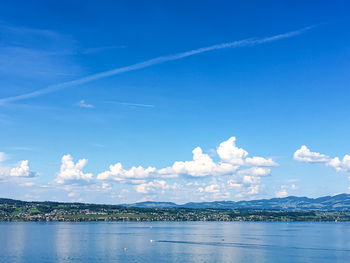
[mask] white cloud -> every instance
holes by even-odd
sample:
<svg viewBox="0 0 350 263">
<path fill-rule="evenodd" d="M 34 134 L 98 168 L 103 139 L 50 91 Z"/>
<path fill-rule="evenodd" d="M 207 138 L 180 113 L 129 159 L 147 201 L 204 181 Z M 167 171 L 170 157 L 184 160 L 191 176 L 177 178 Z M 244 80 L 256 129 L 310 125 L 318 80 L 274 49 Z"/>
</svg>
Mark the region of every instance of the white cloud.
<svg viewBox="0 0 350 263">
<path fill-rule="evenodd" d="M 91 104 L 86 103 L 85 100 L 80 100 L 78 104 L 79 107 L 86 108 L 94 108 L 95 106 Z"/>
<path fill-rule="evenodd" d="M 290 184 L 292 185 L 281 185 L 280 190 L 274 194 L 278 198 L 283 198 L 289 196 L 289 194 L 287 190 L 290 189 L 288 190 L 293 190 L 297 189 L 296 185 L 294 184 Z"/>
<path fill-rule="evenodd" d="M 270 168 L 260 167 L 251 167 L 253 168 L 244 169 L 237 172 L 237 175 L 243 175 L 260 176 L 266 176 L 270 174 L 271 173 L 271 169 Z"/>
<path fill-rule="evenodd" d="M 350 172 L 350 155 L 345 155 L 341 161 L 338 157 L 336 157 L 330 160 L 327 164 L 327 165 L 332 167 L 338 172 Z"/>
<path fill-rule="evenodd" d="M 136 192 L 145 194 L 152 193 L 153 193 L 160 190 L 160 191 L 164 193 L 164 190 L 173 189 L 177 188 L 176 187 L 176 185 L 171 186 L 167 184 L 167 182 L 163 180 L 153 180 L 153 181 L 146 183 L 141 184 L 134 187 L 136 191 Z"/>
<path fill-rule="evenodd" d="M 288 196 L 289 195 L 287 191 L 285 190 L 287 189 L 282 189 L 279 191 L 275 193 L 277 194 L 275 194 L 277 198 L 283 198 Z"/>
<path fill-rule="evenodd" d="M 220 188 L 218 184 L 212 184 L 207 186 L 204 188 L 204 190 L 205 192 L 210 193 L 216 193 L 220 192 Z"/>
<path fill-rule="evenodd" d="M 217 152 L 219 156 L 223 162 L 229 163 L 237 165 L 243 165 L 244 163 L 243 158 L 245 158 L 248 154 L 248 152 L 241 148 L 236 147 L 235 143 L 236 139 L 235 137 L 231 137 L 226 141 L 222 142 L 219 146 L 217 150 Z"/>
<path fill-rule="evenodd" d="M 245 175 L 244 177 L 243 175 L 243 183 L 246 184 L 250 185 L 255 184 L 259 184 L 261 180 L 260 177 L 254 176 Z"/>
<path fill-rule="evenodd" d="M 267 166 L 274 166 L 279 165 L 270 158 L 265 158 L 256 156 L 252 157 L 248 157 L 248 152 L 245 150 L 236 146 L 236 137 L 231 137 L 226 141 L 222 142 L 217 149 L 218 161 L 214 161 L 214 159 L 202 151 L 201 147 L 197 147 L 192 151 L 193 157 L 191 161 L 176 161 L 170 166 L 159 169 L 152 167 L 144 168 L 141 166 L 124 169 L 121 163 L 117 163 L 110 166 L 108 170 L 97 175 L 97 180 L 108 181 L 115 181 L 124 183 L 135 184 L 136 191 L 140 193 L 147 193 L 158 190 L 163 191 L 162 182 L 183 176 L 182 178 L 186 180 L 190 177 L 200 178 L 221 177 L 225 178 L 230 177 L 226 180 L 227 184 L 222 186 L 215 182 L 205 186 L 205 184 L 197 189 L 199 192 L 212 194 L 220 192 L 224 192 L 228 189 L 253 194 L 258 193 L 260 188 L 256 186 L 261 183 L 261 177 L 269 175 L 272 170 Z M 244 166 L 246 169 L 239 169 Z M 191 187 L 192 185 L 184 184 Z"/>
<path fill-rule="evenodd" d="M 216 176 L 220 175 L 231 174 L 235 172 L 239 167 L 231 164 L 225 163 L 215 163 L 211 157 L 207 154 L 204 154 L 200 147 L 197 147 L 192 151 L 193 155 L 193 161 L 178 161 L 173 163 L 172 167 L 162 168 L 164 169 L 159 170 L 159 174 L 164 175 L 170 175 L 171 177 L 175 177 L 179 175 L 189 175 L 193 177 L 203 177 L 212 175 L 216 175 Z"/>
<path fill-rule="evenodd" d="M 84 171 L 88 159 L 81 159 L 74 163 L 72 156 L 68 154 L 62 157 L 60 169 L 56 176 L 54 183 L 47 184 L 49 188 L 66 191 L 64 197 L 81 197 L 88 192 L 99 192 L 103 194 L 109 194 L 116 198 L 127 197 L 120 193 L 121 189 L 127 189 L 146 196 L 153 197 L 157 194 L 165 194 L 173 200 L 183 200 L 183 196 L 193 195 L 196 200 L 226 200 L 232 196 L 243 198 L 253 198 L 263 189 L 262 178 L 270 174 L 272 166 L 279 165 L 270 158 L 255 156 L 250 157 L 246 150 L 236 146 L 236 137 L 232 137 L 221 143 L 211 155 L 204 152 L 201 147 L 194 147 L 191 160 L 174 161 L 171 165 L 159 168 L 136 166 L 126 168 L 119 162 L 110 165 L 108 169 L 98 174 L 95 181 L 93 174 Z M 29 169 L 28 161 L 24 160 L 18 167 L 0 167 L 0 174 L 4 174 L 7 180 L 11 179 L 23 184 L 23 179 L 18 179 L 35 175 Z M 29 179 L 25 179 L 27 187 L 33 184 Z"/>
<path fill-rule="evenodd" d="M 156 170 L 157 169 L 152 167 L 144 168 L 140 166 L 136 167 L 133 167 L 128 170 L 127 170 L 123 168 L 121 163 L 117 163 L 109 166 L 109 170 L 101 173 L 97 175 L 97 179 L 100 180 L 109 180 L 120 181 L 124 181 L 127 179 L 143 179 L 148 178 L 155 174 Z"/>
<path fill-rule="evenodd" d="M 227 198 L 234 192 L 243 196 L 258 194 L 261 188 L 261 177 L 269 175 L 271 171 L 270 167 L 278 165 L 270 158 L 259 157 L 259 156 L 248 157 L 248 152 L 242 148 L 236 147 L 236 138 L 232 137 L 218 145 L 216 156 L 210 156 L 199 147 L 194 148 L 192 152 L 193 156 L 192 160 L 186 161 L 176 161 L 170 166 L 158 169 L 154 167 L 150 166 L 146 168 L 141 166 L 134 166 L 130 168 L 124 168 L 120 162 L 110 165 L 109 169 L 98 174 L 96 178 L 102 184 L 97 184 L 93 178 L 93 174 L 84 172 L 83 169 L 87 163 L 87 159 L 82 159 L 74 163 L 71 155 L 63 155 L 60 170 L 56 176 L 55 183 L 67 186 L 81 185 L 81 183 L 91 182 L 102 192 L 112 191 L 119 186 L 110 182 L 115 182 L 133 185 L 132 187 L 137 193 L 146 194 L 164 193 L 171 190 L 176 189 L 195 193 L 199 198 L 207 196 L 213 199 L 218 198 Z M 191 182 L 191 177 L 200 181 Z M 176 184 L 175 182 L 181 182 L 181 185 Z M 212 179 L 209 184 L 207 180 Z"/>
<path fill-rule="evenodd" d="M 330 161 L 330 157 L 326 155 L 315 152 L 312 152 L 307 148 L 308 147 L 304 145 L 294 153 L 294 160 L 301 162 L 316 163 L 325 163 Z"/>
<path fill-rule="evenodd" d="M 16 167 L 6 166 L 0 166 L 0 179 L 3 179 L 9 182 L 13 182 L 21 186 L 33 186 L 34 184 L 33 179 L 38 175 L 30 169 L 28 160 L 21 160 Z M 6 159 L 8 157 L 6 156 L 2 158 Z"/>
<path fill-rule="evenodd" d="M 342 160 L 338 157 L 331 158 L 331 157 L 324 154 L 319 153 L 315 152 L 312 152 L 304 145 L 294 153 L 294 158 L 295 160 L 300 162 L 317 163 L 322 163 L 333 168 L 338 172 L 345 172 L 350 173 L 350 155 L 345 155 Z"/>
<path fill-rule="evenodd" d="M 226 141 L 222 142 L 217 149 L 217 153 L 220 158 L 220 162 L 214 162 L 212 158 L 208 154 L 204 154 L 200 147 L 195 148 L 193 151 L 193 161 L 184 161 L 186 162 L 179 161 L 174 163 L 172 167 L 164 168 L 158 171 L 161 174 L 168 174 L 179 175 L 184 174 L 196 177 L 202 177 L 212 175 L 216 176 L 227 175 L 232 175 L 242 166 L 255 166 L 244 172 L 259 175 L 266 175 L 270 173 L 270 169 L 256 166 L 274 166 L 279 165 L 270 158 L 268 159 L 261 157 L 248 157 L 248 152 L 241 148 L 239 148 L 235 145 L 236 137 L 231 137 Z"/>
<path fill-rule="evenodd" d="M 242 183 L 238 183 L 236 182 L 238 181 L 234 180 L 231 179 L 227 181 L 227 185 L 231 188 L 234 188 L 239 189 L 243 187 L 243 184 Z"/>
<path fill-rule="evenodd" d="M 74 163 L 71 155 L 67 154 L 62 157 L 60 170 L 57 176 L 55 181 L 60 184 L 75 182 L 79 180 L 88 181 L 92 179 L 93 175 L 90 173 L 84 173 L 82 170 L 87 163 L 87 159 L 80 159 L 75 165 Z"/>
<path fill-rule="evenodd" d="M 250 158 L 246 158 L 245 161 L 245 165 L 250 166 L 277 166 L 279 165 L 270 158 L 267 159 L 262 157 L 255 157 L 257 156 Z"/>
<path fill-rule="evenodd" d="M 122 181 L 126 179 L 144 179 L 153 177 L 162 178 L 175 178 L 181 175 L 188 175 L 194 177 L 204 177 L 213 175 L 216 176 L 232 174 L 240 167 L 229 163 L 218 162 L 214 162 L 212 158 L 208 154 L 204 154 L 200 147 L 197 147 L 192 151 L 193 155 L 193 161 L 176 161 L 172 166 L 160 169 L 157 169 L 153 167 L 144 168 L 140 166 L 138 167 L 133 167 L 129 169 L 123 169 L 122 164 L 118 163 L 111 165 L 109 170 L 101 173 L 97 177 L 98 180 L 109 180 Z"/>
<path fill-rule="evenodd" d="M 248 156 L 248 152 L 242 148 L 237 147 L 236 144 L 236 137 L 231 137 L 226 141 L 222 142 L 217 149 L 217 153 L 223 163 L 229 163 L 242 166 L 277 166 L 279 165 L 270 158 L 265 158 L 256 156 L 252 157 L 246 157 Z"/>
<path fill-rule="evenodd" d="M 185 193 L 193 192 L 199 198 L 210 198 L 211 200 L 218 199 L 227 198 L 234 192 L 243 196 L 258 194 L 261 187 L 261 177 L 271 174 L 270 166 L 278 165 L 271 158 L 257 157 L 259 156 L 248 157 L 248 152 L 242 148 L 236 147 L 236 138 L 232 137 L 221 143 L 216 150 L 216 155 L 204 153 L 201 147 L 194 148 L 192 152 L 193 156 L 191 161 L 176 161 L 170 166 L 158 169 L 150 166 L 145 168 L 141 166 L 134 166 L 130 168 L 124 168 L 120 162 L 110 165 L 108 170 L 98 174 L 96 178 L 101 184 L 97 183 L 94 179 L 92 173 L 88 173 L 83 170 L 87 163 L 87 159 L 80 159 L 75 163 L 71 155 L 67 154 L 62 157 L 60 169 L 56 177 L 55 182 L 52 186 L 63 189 L 69 193 L 80 193 L 78 189 L 91 189 L 88 191 L 112 192 L 120 187 L 116 184 L 111 182 L 125 183 L 133 186 L 127 186 L 141 194 L 147 194 L 164 193 L 176 189 Z M 29 168 L 28 161 L 26 160 L 21 162 L 19 166 L 14 168 L 10 167 L 0 167 L 0 174 L 10 177 L 30 177 L 34 175 Z M 192 176 L 197 181 L 190 181 Z M 213 179 L 208 183 L 209 178 Z M 33 183 L 29 182 L 28 187 Z"/>
<path fill-rule="evenodd" d="M 248 186 L 248 190 L 247 194 L 250 195 L 255 195 L 259 193 L 260 189 L 260 185 L 253 185 L 249 187 Z"/>
<path fill-rule="evenodd" d="M 29 165 L 28 164 L 28 160 L 24 160 L 20 162 L 18 167 L 12 168 L 10 171 L 10 176 L 15 177 L 34 177 L 36 174 L 34 172 L 30 171 Z"/>
<path fill-rule="evenodd" d="M 261 187 L 261 177 L 257 176 L 252 176 L 247 175 L 243 176 L 234 176 L 233 178 L 226 181 L 221 180 L 217 180 L 214 178 L 210 184 L 201 186 L 202 187 L 197 188 L 197 192 L 212 200 L 226 199 L 231 196 L 231 193 L 235 193 L 235 196 L 241 198 L 259 194 Z"/>
</svg>

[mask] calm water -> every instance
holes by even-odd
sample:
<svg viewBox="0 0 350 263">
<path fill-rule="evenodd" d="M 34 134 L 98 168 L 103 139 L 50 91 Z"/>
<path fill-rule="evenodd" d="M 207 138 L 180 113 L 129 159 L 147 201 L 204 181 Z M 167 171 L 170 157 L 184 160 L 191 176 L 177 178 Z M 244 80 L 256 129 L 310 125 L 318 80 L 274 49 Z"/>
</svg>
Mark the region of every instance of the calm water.
<svg viewBox="0 0 350 263">
<path fill-rule="evenodd" d="M 174 223 L 159 222 L 155 223 L 0 223 L 0 262 L 146 262 L 266 262 L 270 263 L 279 262 L 318 262 L 350 262 L 350 223 L 264 223 L 230 222 L 225 223 L 211 222 L 188 222 Z M 124 248 L 128 248 L 125 252 Z"/>
</svg>

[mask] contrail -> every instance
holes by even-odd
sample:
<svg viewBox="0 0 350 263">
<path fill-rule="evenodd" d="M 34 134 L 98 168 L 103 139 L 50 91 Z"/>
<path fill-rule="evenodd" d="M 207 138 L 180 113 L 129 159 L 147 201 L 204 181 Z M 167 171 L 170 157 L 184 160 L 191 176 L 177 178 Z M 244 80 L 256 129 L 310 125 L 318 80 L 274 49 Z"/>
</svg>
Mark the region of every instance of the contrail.
<svg viewBox="0 0 350 263">
<path fill-rule="evenodd" d="M 184 52 L 163 56 L 158 57 L 148 60 L 127 66 L 118 68 L 103 72 L 94 74 L 78 79 L 57 84 L 48 86 L 48 87 L 31 92 L 20 95 L 8 97 L 0 99 L 0 105 L 7 104 L 5 103 L 27 99 L 35 97 L 62 89 L 71 87 L 87 83 L 104 78 L 120 74 L 126 72 L 132 71 L 144 68 L 163 63 L 169 61 L 179 60 L 180 59 L 198 54 L 221 49 L 232 48 L 257 45 L 291 37 L 298 35 L 314 27 L 315 26 L 310 26 L 298 30 L 285 33 L 269 37 L 261 38 L 260 39 L 252 38 L 242 40 L 205 47 Z"/>
<path fill-rule="evenodd" d="M 125 102 L 111 101 L 107 101 L 104 103 L 117 104 L 128 106 L 143 107 L 147 107 L 151 108 L 155 107 L 154 105 L 150 104 L 133 103 Z"/>
</svg>

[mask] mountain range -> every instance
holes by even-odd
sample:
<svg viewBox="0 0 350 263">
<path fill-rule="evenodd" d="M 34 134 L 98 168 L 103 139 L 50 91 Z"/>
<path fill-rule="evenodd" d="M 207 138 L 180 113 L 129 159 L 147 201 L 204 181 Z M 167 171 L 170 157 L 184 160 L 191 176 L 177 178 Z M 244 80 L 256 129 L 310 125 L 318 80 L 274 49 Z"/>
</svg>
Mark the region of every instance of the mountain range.
<svg viewBox="0 0 350 263">
<path fill-rule="evenodd" d="M 312 210 L 327 211 L 331 210 L 338 211 L 350 211 L 350 194 L 339 194 L 332 196 L 327 196 L 316 198 L 300 197 L 292 196 L 281 198 L 264 199 L 247 201 L 224 201 L 202 202 L 191 202 L 183 204 L 178 204 L 170 202 L 155 202 L 149 201 L 130 204 L 122 204 L 122 206 L 128 207 L 151 208 L 181 208 L 204 209 L 255 209 L 278 210 L 293 210 L 308 211 Z"/>
</svg>

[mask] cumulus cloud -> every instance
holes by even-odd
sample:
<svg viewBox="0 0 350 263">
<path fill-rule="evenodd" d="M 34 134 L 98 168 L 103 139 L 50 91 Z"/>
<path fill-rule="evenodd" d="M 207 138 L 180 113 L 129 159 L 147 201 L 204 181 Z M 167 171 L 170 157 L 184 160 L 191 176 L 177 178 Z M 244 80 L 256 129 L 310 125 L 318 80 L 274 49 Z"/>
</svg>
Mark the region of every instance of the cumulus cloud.
<svg viewBox="0 0 350 263">
<path fill-rule="evenodd" d="M 15 177 L 25 177 L 30 178 L 28 177 L 33 177 L 37 174 L 31 171 L 30 172 L 29 164 L 28 160 L 24 160 L 20 162 L 18 167 L 12 168 L 10 171 L 10 176 Z"/>
<path fill-rule="evenodd" d="M 266 159 L 266 158 L 256 156 L 252 157 L 246 157 L 248 156 L 248 152 L 242 148 L 237 147 L 236 144 L 236 137 L 231 137 L 226 141 L 222 142 L 217 149 L 217 153 L 221 159 L 222 162 L 229 163 L 242 166 L 275 166 L 279 165 L 270 158 Z"/>
<path fill-rule="evenodd" d="M 345 155 L 341 161 L 338 157 L 336 157 L 330 160 L 327 164 L 327 165 L 332 167 L 338 172 L 350 172 L 350 155 Z"/>
<path fill-rule="evenodd" d="M 23 187 L 31 187 L 36 186 L 34 182 L 38 174 L 30 169 L 28 160 L 23 160 L 19 162 L 14 166 L 1 166 L 0 164 L 0 181 L 5 182 L 11 183 L 18 186 Z"/>
<path fill-rule="evenodd" d="M 197 189 L 197 192 L 204 194 L 208 194 L 205 196 L 213 200 L 229 198 L 233 192 L 236 197 L 247 197 L 259 194 L 262 187 L 261 181 L 261 177 L 257 176 L 250 176 L 246 175 L 244 176 L 237 176 L 229 177 L 228 181 L 222 180 L 212 180 L 208 185 L 203 185 Z"/>
<path fill-rule="evenodd" d="M 345 155 L 342 160 L 338 157 L 331 158 L 330 156 L 316 152 L 312 152 L 304 145 L 294 153 L 294 158 L 295 160 L 300 162 L 315 163 L 320 163 L 333 168 L 338 172 L 345 172 L 350 173 L 350 155 Z"/>
<path fill-rule="evenodd" d="M 255 195 L 259 193 L 260 189 L 260 185 L 256 184 L 257 185 L 253 185 L 249 187 L 248 186 L 248 190 L 247 194 L 250 195 Z"/>
<path fill-rule="evenodd" d="M 241 148 L 236 147 L 235 143 L 236 139 L 235 137 L 231 137 L 226 141 L 222 142 L 217 149 L 217 152 L 219 156 L 223 162 L 230 163 L 238 165 L 243 165 L 243 158 L 245 158 L 248 154 L 248 152 Z"/>
<path fill-rule="evenodd" d="M 120 162 L 110 165 L 108 170 L 102 172 L 97 175 L 96 180 L 101 181 L 102 184 L 98 186 L 101 191 L 112 191 L 116 183 L 131 184 L 133 188 L 137 193 L 144 194 L 162 193 L 176 189 L 181 189 L 190 191 L 196 189 L 195 193 L 202 194 L 211 198 L 228 198 L 231 191 L 237 192 L 243 195 L 254 195 L 258 194 L 261 188 L 261 178 L 271 174 L 271 167 L 279 165 L 271 159 L 258 156 L 254 156 L 250 157 L 247 151 L 242 148 L 236 146 L 236 138 L 232 137 L 227 140 L 219 144 L 216 150 L 216 156 L 204 153 L 201 147 L 194 148 L 192 152 L 192 160 L 184 161 L 174 161 L 172 165 L 162 168 L 135 166 L 128 168 L 124 168 Z M 93 174 L 82 172 L 87 162 L 87 159 L 82 159 L 75 163 L 70 155 L 64 155 L 59 173 L 57 175 L 55 182 L 59 184 L 72 185 L 73 183 L 93 181 Z M 189 182 L 192 178 L 196 178 L 203 183 Z M 181 186 L 175 183 L 181 181 Z M 209 184 L 207 180 L 212 179 Z"/>
<path fill-rule="evenodd" d="M 294 153 L 294 160 L 301 162 L 316 163 L 325 163 L 330 161 L 330 157 L 326 155 L 318 153 L 319 152 L 311 152 L 308 148 L 308 147 L 304 145 Z"/>
<path fill-rule="evenodd" d="M 141 184 L 134 187 L 136 191 L 136 192 L 146 194 L 157 192 L 159 191 L 164 193 L 164 190 L 171 189 L 175 189 L 176 187 L 176 185 L 170 186 L 166 181 L 162 180 L 153 180 L 153 181 L 146 183 Z"/>
<path fill-rule="evenodd" d="M 242 197 L 245 195 L 255 195 L 259 193 L 261 188 L 260 186 L 261 184 L 261 178 L 265 176 L 270 175 L 271 171 L 271 169 L 266 167 L 250 167 L 252 168 L 248 168 L 240 170 L 236 173 L 236 176 L 232 179 L 228 180 L 227 183 L 229 187 L 235 189 L 240 192 L 240 196 Z"/>
<path fill-rule="evenodd" d="M 242 148 L 236 147 L 236 138 L 232 137 L 221 143 L 216 150 L 218 159 L 217 161 L 207 154 L 199 147 L 194 148 L 192 152 L 193 156 L 192 160 L 186 161 L 176 161 L 170 166 L 158 169 L 154 167 L 149 167 L 145 168 L 141 166 L 125 169 L 120 162 L 109 166 L 109 170 L 102 172 L 97 175 L 97 180 L 106 181 L 115 181 L 125 183 L 133 184 L 136 191 L 140 193 L 148 193 L 156 191 L 164 191 L 168 185 L 166 181 L 183 176 L 188 179 L 193 178 L 228 177 L 231 178 L 224 184 L 213 183 L 199 187 L 197 192 L 214 194 L 219 192 L 226 193 L 228 189 L 239 191 L 245 191 L 246 194 L 258 194 L 260 187 L 258 186 L 261 182 L 261 177 L 269 175 L 271 171 L 270 167 L 279 165 L 271 159 L 257 156 L 248 157 L 248 152 Z"/>
<path fill-rule="evenodd" d="M 204 153 L 200 147 L 197 147 L 192 151 L 193 159 L 189 161 L 175 161 L 172 166 L 159 169 L 152 167 L 144 168 L 140 166 L 128 169 L 124 169 L 121 163 L 112 164 L 107 171 L 98 174 L 97 179 L 100 180 L 105 180 L 124 181 L 128 179 L 168 178 L 175 178 L 184 175 L 195 177 L 220 176 L 225 175 L 234 175 L 241 166 L 253 166 L 252 168 L 240 171 L 238 174 L 248 174 L 258 176 L 262 176 L 270 174 L 270 169 L 265 166 L 276 166 L 277 164 L 271 159 L 266 159 L 262 157 L 248 157 L 248 152 L 241 148 L 236 147 L 235 143 L 236 137 L 231 137 L 230 139 L 220 144 L 216 152 L 221 159 L 216 163 L 209 155 Z"/>
<path fill-rule="evenodd" d="M 193 177 L 202 177 L 212 175 L 217 175 L 231 174 L 237 170 L 240 167 L 229 163 L 225 163 L 221 162 L 217 163 L 213 161 L 213 160 L 208 154 L 204 154 L 200 147 L 197 147 L 192 151 L 193 155 L 193 161 L 177 161 L 170 167 L 164 168 L 159 170 L 159 174 L 164 175 L 170 175 L 171 177 L 175 177 L 179 175 L 189 175 Z"/>
<path fill-rule="evenodd" d="M 293 185 L 283 185 L 279 188 L 281 189 L 275 193 L 275 196 L 278 198 L 283 198 L 288 196 L 289 194 L 287 190 L 290 189 L 288 190 L 293 190 L 297 189 L 297 188 L 295 184 L 291 184 Z"/>
<path fill-rule="evenodd" d="M 245 165 L 250 166 L 277 166 L 279 165 L 270 158 L 267 159 L 262 157 L 255 157 L 257 156 L 250 158 L 246 158 L 245 161 Z"/>
<path fill-rule="evenodd" d="M 198 190 L 200 192 L 215 193 L 216 193 L 220 192 L 220 188 L 218 184 L 214 183 L 216 184 L 212 184 L 207 186 L 203 188 L 204 187 L 199 187 Z"/>
<path fill-rule="evenodd" d="M 75 164 L 74 164 L 72 156 L 68 154 L 63 156 L 61 161 L 61 165 L 59 173 L 58 173 L 55 181 L 60 184 L 62 184 L 80 181 L 89 181 L 92 179 L 93 175 L 90 173 L 85 173 L 81 170 L 84 168 L 88 161 L 87 159 L 81 159 Z"/>
<path fill-rule="evenodd" d="M 260 176 L 266 176 L 270 174 L 271 173 L 271 169 L 270 168 L 260 167 L 251 167 L 253 168 L 244 169 L 237 172 L 237 175 L 243 175 Z"/>
<path fill-rule="evenodd" d="M 261 178 L 257 176 L 250 176 L 246 175 L 244 176 L 243 177 L 243 183 L 246 184 L 251 185 L 260 184 Z"/>
<path fill-rule="evenodd" d="M 286 189 L 281 189 L 280 191 L 276 192 L 275 196 L 278 198 L 283 198 L 288 196 L 288 191 L 287 193 Z"/>
<path fill-rule="evenodd" d="M 243 187 L 243 184 L 241 183 L 239 183 L 235 180 L 231 179 L 227 181 L 227 185 L 231 188 L 239 189 Z"/>
<path fill-rule="evenodd" d="M 204 154 L 200 147 L 197 147 L 192 151 L 193 155 L 193 161 L 176 161 L 172 166 L 160 169 L 157 169 L 153 167 L 144 168 L 140 166 L 128 169 L 124 169 L 121 163 L 117 163 L 109 167 L 109 170 L 98 174 L 97 179 L 100 180 L 107 180 L 124 181 L 127 179 L 145 179 L 154 177 L 159 178 L 175 178 L 181 175 L 188 175 L 194 177 L 203 177 L 213 175 L 218 175 L 231 174 L 235 172 L 239 167 L 228 163 L 218 163 L 214 162 L 212 158 L 208 154 Z"/>
<path fill-rule="evenodd" d="M 47 186 L 67 191 L 66 196 L 73 197 L 85 191 L 97 191 L 103 193 L 110 193 L 115 196 L 123 189 L 133 190 L 137 193 L 148 197 L 167 192 L 167 196 L 174 196 L 176 201 L 182 199 L 177 196 L 182 194 L 187 195 L 191 192 L 197 199 L 210 200 L 227 199 L 234 195 L 244 197 L 258 194 L 263 187 L 262 180 L 264 176 L 270 175 L 272 166 L 279 165 L 271 159 L 258 156 L 250 156 L 246 150 L 236 146 L 236 137 L 232 137 L 218 145 L 215 151 L 210 149 L 211 155 L 204 152 L 201 147 L 194 147 L 191 160 L 174 161 L 171 165 L 159 168 L 153 167 L 132 166 L 131 168 L 126 168 L 119 162 L 110 165 L 106 171 L 98 173 L 95 178 L 92 173 L 84 171 L 88 159 L 81 159 L 74 163 L 72 156 L 68 154 L 62 157 L 60 168 L 53 183 Z M 4 174 L 7 178 L 32 178 L 35 174 L 29 170 L 28 159 L 19 163 L 18 167 L 6 167 L 0 166 L 0 175 Z M 347 161 L 345 157 L 344 161 L 333 160 L 332 166 L 345 166 Z M 4 160 L 6 155 L 0 155 L 0 160 Z M 28 179 L 27 185 L 28 187 L 33 183 Z"/>
<path fill-rule="evenodd" d="M 97 179 L 100 180 L 109 180 L 120 181 L 124 181 L 127 179 L 143 179 L 148 178 L 155 174 L 157 169 L 152 167 L 144 168 L 140 166 L 136 167 L 133 167 L 127 170 L 123 168 L 121 163 L 117 163 L 109 166 L 109 170 L 98 174 Z"/>
</svg>

